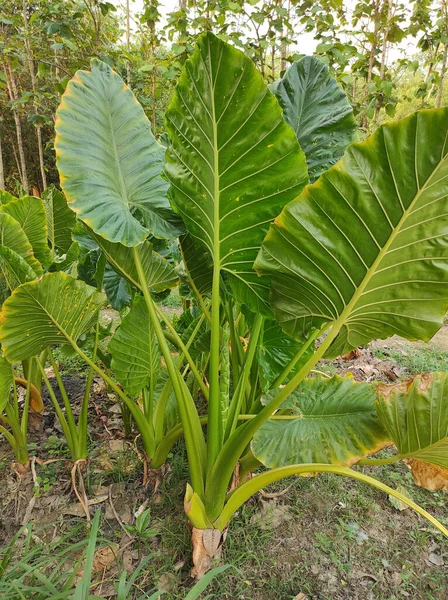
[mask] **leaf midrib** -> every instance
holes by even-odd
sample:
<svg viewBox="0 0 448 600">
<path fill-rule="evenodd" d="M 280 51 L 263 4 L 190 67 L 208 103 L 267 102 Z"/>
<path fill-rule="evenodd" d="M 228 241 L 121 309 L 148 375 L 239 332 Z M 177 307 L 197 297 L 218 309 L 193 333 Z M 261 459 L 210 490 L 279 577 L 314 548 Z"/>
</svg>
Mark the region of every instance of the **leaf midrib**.
<svg viewBox="0 0 448 600">
<path fill-rule="evenodd" d="M 320 415 L 297 414 L 289 415 L 276 415 L 275 420 L 307 420 L 320 419 L 322 420 L 336 418 L 334 419 L 340 418 L 353 417 L 351 416 L 376 414 L 375 408 L 367 410 L 358 410 L 353 412 L 335 413 L 331 413 Z"/>
<path fill-rule="evenodd" d="M 119 159 L 118 150 L 115 138 L 115 133 L 113 125 L 112 116 L 110 108 L 110 101 L 108 97 L 107 101 L 108 111 L 108 119 L 109 123 L 113 149 L 116 166 L 118 174 L 121 191 L 121 198 L 122 202 L 127 208 L 129 211 L 129 204 L 130 204 L 127 191 L 125 184 L 124 177 L 122 172 L 120 160 Z"/>
</svg>

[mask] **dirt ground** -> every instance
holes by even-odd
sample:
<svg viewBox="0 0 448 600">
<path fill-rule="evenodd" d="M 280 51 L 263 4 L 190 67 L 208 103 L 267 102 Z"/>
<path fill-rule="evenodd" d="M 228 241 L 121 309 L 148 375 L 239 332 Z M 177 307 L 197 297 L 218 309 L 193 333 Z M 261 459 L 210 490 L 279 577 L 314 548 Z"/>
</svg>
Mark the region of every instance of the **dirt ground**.
<svg viewBox="0 0 448 600">
<path fill-rule="evenodd" d="M 295 478 L 268 488 L 272 498 L 260 495 L 252 499 L 240 510 L 231 525 L 222 560 L 240 569 L 227 572 L 208 589 L 213 598 L 243 600 L 349 600 L 448 599 L 448 543 L 443 537 L 409 509 L 400 510 L 379 490 L 332 475 L 321 475 L 315 478 Z M 124 568 L 131 574 L 143 556 L 154 555 L 138 579 L 138 589 L 142 591 L 166 590 L 164 598 L 183 599 L 191 582 L 189 578 L 190 559 L 189 536 L 182 510 L 182 502 L 187 478 L 183 446 L 179 444 L 169 461 L 169 471 L 161 485 L 160 493 L 154 496 L 150 484 L 143 486 L 143 459 L 137 437 L 125 439 L 119 407 L 101 381 L 96 381 L 89 410 L 90 456 L 85 478 L 91 513 L 100 508 L 104 516 L 101 531 L 105 546 L 97 561 L 95 575 L 98 584 L 92 592 L 100 596 L 114 598 L 114 588 L 119 572 Z M 42 422 L 33 418 L 30 440 L 41 464 L 33 460 L 31 473 L 19 479 L 10 470 L 12 457 L 8 446 L 0 440 L 0 543 L 6 544 L 22 524 L 33 521 L 34 534 L 44 547 L 52 548 L 68 538 L 73 543 L 85 534 L 85 516 L 71 489 L 70 465 L 60 426 L 46 396 Z M 448 326 L 444 326 L 429 344 L 411 343 L 396 337 L 375 342 L 346 358 L 319 364 L 318 368 L 328 373 L 352 373 L 357 380 L 390 382 L 410 377 L 421 364 L 447 370 Z M 447 525 L 447 493 L 429 492 L 416 487 L 406 466 L 400 463 L 386 467 L 364 467 L 364 471 L 394 487 L 403 486 L 412 498 Z M 128 533 L 125 526 L 135 523 L 135 512 L 150 507 L 152 536 L 145 541 Z M 73 406 L 79 408 L 84 390 L 84 376 L 66 374 L 64 381 Z M 75 562 L 76 554 L 67 559 L 66 567 Z"/>
</svg>

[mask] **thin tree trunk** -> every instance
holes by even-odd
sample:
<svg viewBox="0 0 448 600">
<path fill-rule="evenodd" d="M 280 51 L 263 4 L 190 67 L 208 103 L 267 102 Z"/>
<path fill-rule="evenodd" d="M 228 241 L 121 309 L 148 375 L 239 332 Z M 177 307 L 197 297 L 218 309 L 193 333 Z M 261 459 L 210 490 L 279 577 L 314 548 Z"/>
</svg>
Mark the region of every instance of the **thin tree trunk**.
<svg viewBox="0 0 448 600">
<path fill-rule="evenodd" d="M 275 80 L 275 42 L 271 50 L 271 65 L 272 79 Z"/>
<path fill-rule="evenodd" d="M 20 181 L 22 181 L 22 175 L 21 170 L 20 163 L 17 151 L 13 138 L 10 138 L 10 143 L 13 150 L 13 153 L 17 169 L 19 176 Z"/>
<path fill-rule="evenodd" d="M 445 44 L 443 57 L 441 70 L 439 83 L 439 87 L 437 97 L 436 105 L 439 109 L 441 107 L 443 91 L 443 87 L 447 69 L 448 55 L 448 40 Z"/>
<path fill-rule="evenodd" d="M 149 24 L 151 35 L 151 56 L 153 67 L 151 74 L 151 86 L 152 108 L 152 129 L 154 136 L 156 132 L 156 79 L 155 58 L 155 34 L 156 36 L 155 27 L 155 22 L 153 21 Z"/>
<path fill-rule="evenodd" d="M 28 20 L 27 11 L 27 0 L 23 0 L 23 17 L 25 32 L 25 45 L 32 89 L 33 93 L 33 104 L 36 115 L 39 115 L 39 108 L 36 101 L 36 90 L 34 68 L 33 56 L 29 38 Z M 41 124 L 37 124 L 36 129 L 36 133 L 38 148 L 39 162 L 43 188 L 44 191 L 47 187 L 47 183 L 44 161 L 44 152 L 43 150 Z"/>
<path fill-rule="evenodd" d="M 127 52 L 130 53 L 130 0 L 126 0 L 126 44 Z M 127 81 L 127 85 L 130 86 L 131 80 L 131 67 L 129 58 L 128 58 L 126 66 L 127 75 L 126 79 Z"/>
<path fill-rule="evenodd" d="M 0 188 L 1 190 L 5 190 L 5 185 L 4 166 L 3 162 L 2 143 L 2 139 L 0 134 Z"/>
<path fill-rule="evenodd" d="M 20 115 L 16 104 L 12 109 L 16 129 L 16 133 L 19 157 L 20 159 L 20 169 L 19 174 L 22 186 L 27 195 L 29 192 L 29 188 L 25 156 L 23 143 L 23 139 Z M 11 100 L 17 100 L 18 96 L 17 87 L 10 61 L 8 61 L 5 66 L 8 93 Z"/>
<path fill-rule="evenodd" d="M 287 66 L 286 58 L 287 58 L 288 47 L 286 43 L 287 33 L 287 29 L 285 26 L 283 29 L 283 39 L 281 45 L 281 71 L 283 72 L 286 70 Z M 287 17 L 289 22 L 291 6 L 291 4 L 290 0 L 288 0 L 288 10 L 287 8 L 288 13 Z"/>
<path fill-rule="evenodd" d="M 388 44 L 388 40 L 387 40 L 390 29 L 390 21 L 392 16 L 393 0 L 388 0 L 388 8 L 387 21 L 383 31 L 383 39 L 381 59 L 380 68 L 380 77 L 382 82 L 384 77 L 386 68 L 386 61 Z M 381 107 L 377 102 L 375 109 L 375 114 L 374 121 L 376 125 L 378 118 Z"/>
<path fill-rule="evenodd" d="M 368 85 L 372 80 L 374 64 L 375 60 L 375 54 L 377 46 L 378 36 L 380 27 L 379 18 L 379 14 L 380 0 L 376 0 L 375 3 L 373 13 L 374 25 L 374 29 L 372 42 L 369 57 L 369 64 L 368 68 L 366 92 L 366 98 L 368 94 Z M 363 114 L 362 119 L 362 126 L 366 131 L 368 126 L 367 115 Z"/>
<path fill-rule="evenodd" d="M 436 107 L 440 108 L 442 100 L 443 90 L 443 86 L 446 74 L 448 57 L 448 12 L 447 7 L 446 0 L 442 0 L 441 9 L 441 15 L 445 22 L 445 33 L 446 37 L 444 46 L 444 50 L 441 69 L 440 75 L 439 86 L 436 103 Z"/>
<path fill-rule="evenodd" d="M 43 187 L 42 191 L 47 188 L 47 183 L 45 167 L 44 160 L 44 155 L 42 139 L 42 129 L 39 124 L 36 129 L 36 133 L 38 145 L 39 157 L 39 163 Z"/>
</svg>

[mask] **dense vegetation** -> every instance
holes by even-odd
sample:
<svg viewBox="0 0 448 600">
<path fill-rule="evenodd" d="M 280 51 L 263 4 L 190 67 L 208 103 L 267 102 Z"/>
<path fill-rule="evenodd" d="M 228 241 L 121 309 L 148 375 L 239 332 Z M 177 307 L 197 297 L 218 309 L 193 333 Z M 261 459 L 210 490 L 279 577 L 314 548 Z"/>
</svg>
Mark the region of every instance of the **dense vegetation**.
<svg viewBox="0 0 448 600">
<path fill-rule="evenodd" d="M 385 484 L 364 470 L 406 463 L 417 486 L 433 491 L 448 489 L 448 372 L 426 368 L 409 380 L 387 383 L 325 373 L 325 361 L 351 358 L 375 340 L 396 337 L 427 342 L 441 330 L 448 307 L 447 272 L 448 108 L 443 104 L 448 42 L 446 4 L 415 3 L 411 7 L 382 1 L 348 8 L 342 3 L 272 5 L 242 4 L 180 6 L 163 27 L 157 5 L 148 4 L 132 37 L 128 4 L 124 32 L 112 3 L 11 4 L 2 25 L 4 49 L 3 188 L 0 192 L 0 431 L 15 457 L 11 470 L 20 483 L 31 475 L 36 484 L 36 455 L 30 442 L 30 421 L 42 432 L 42 414 L 49 409 L 63 437 L 72 490 L 88 522 L 92 511 L 88 488 L 92 402 L 99 413 L 98 381 L 119 409 L 121 437 L 131 440 L 155 499 L 162 484 L 169 494 L 168 464 L 174 456 L 185 469 L 184 511 L 191 531 L 193 577 L 205 580 L 187 596 L 196 598 L 213 576 L 234 519 L 248 500 L 285 477 L 341 476 L 385 492 L 399 507 L 411 507 L 447 538 L 446 518 L 438 519 L 412 500 L 406 490 Z M 54 584 L 44 572 L 39 582 L 66 598 L 88 599 L 99 523 L 98 511 L 83 555 L 84 570 Z M 148 542 L 154 535 L 147 499 L 129 527 L 117 520 L 129 538 Z M 319 40 L 315 56 L 299 56 L 293 34 L 300 23 Z M 82 392 L 76 400 L 60 363 L 63 356 L 79 360 Z M 409 36 L 417 38 L 419 57 L 388 61 L 389 52 Z M 116 598 L 134 597 L 134 584 L 149 558 L 145 557 L 128 583 L 124 571 L 115 587 Z M 28 528 L 14 535 L 0 563 L 1 572 L 15 573 L 11 557 L 19 537 L 32 535 Z M 26 572 L 12 580 L 26 593 L 33 590 Z M 174 317 L 162 306 L 181 297 L 181 309 Z M 153 581 L 145 591 L 159 597 Z"/>
<path fill-rule="evenodd" d="M 88 68 L 90 57 L 98 57 L 114 68 L 130 85 L 143 107 L 157 136 L 164 132 L 164 113 L 183 64 L 191 53 L 197 35 L 206 30 L 211 30 L 244 51 L 255 63 L 267 83 L 274 81 L 285 71 L 286 67 L 305 53 L 303 47 L 315 48 L 315 53 L 328 67 L 347 94 L 363 134 L 373 131 L 377 125 L 394 116 L 405 116 L 418 109 L 441 106 L 447 101 L 447 8 L 445 0 L 414 0 L 408 3 L 385 0 L 352 3 L 339 0 L 280 2 L 276 0 L 242 2 L 238 0 L 215 3 L 181 1 L 173 12 L 156 0 L 144 0 L 142 11 L 136 13 L 132 2 L 127 2 L 128 10 L 110 2 L 63 0 L 4 0 L 0 8 L 0 187 L 13 193 L 41 191 L 52 183 L 58 184 L 54 151 L 54 114 L 67 83 L 78 68 Z"/>
</svg>

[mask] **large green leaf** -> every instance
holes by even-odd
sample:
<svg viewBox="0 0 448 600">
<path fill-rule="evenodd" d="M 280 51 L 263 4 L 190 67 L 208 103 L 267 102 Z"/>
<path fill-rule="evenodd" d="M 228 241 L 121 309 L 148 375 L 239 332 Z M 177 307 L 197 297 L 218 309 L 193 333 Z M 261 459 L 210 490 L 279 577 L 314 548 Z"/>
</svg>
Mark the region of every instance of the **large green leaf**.
<svg viewBox="0 0 448 600">
<path fill-rule="evenodd" d="M 221 41 L 210 32 L 199 38 L 195 52 L 185 64 L 172 100 L 166 112 L 166 126 L 171 142 L 166 155 L 166 173 L 171 185 L 170 191 L 172 203 L 183 218 L 189 232 L 204 245 L 212 257 L 215 268 L 227 271 L 238 300 L 250 304 L 253 308 L 266 309 L 267 281 L 258 279 L 252 267 L 259 248 L 270 223 L 285 204 L 297 196 L 308 180 L 305 159 L 292 130 L 286 125 L 280 108 L 250 59 L 241 52 Z"/>
<path fill-rule="evenodd" d="M 292 64 L 286 71 L 281 79 L 270 86 L 283 110 L 285 120 L 292 127 L 305 154 L 309 172 L 310 179 L 313 183 L 322 173 L 341 158 L 349 144 L 353 141 L 357 125 L 354 117 L 352 108 L 344 92 L 329 73 L 328 67 L 315 57 L 307 56 Z"/>
<path fill-rule="evenodd" d="M 112 358 L 111 366 L 118 380 L 129 395 L 136 398 L 144 387 L 148 385 L 151 378 L 156 383 L 161 363 L 161 356 L 157 342 L 154 329 L 151 322 L 144 299 L 140 296 L 136 296 L 129 312 L 124 318 L 110 342 L 108 348 Z"/>
<path fill-rule="evenodd" d="M 159 254 L 153 251 L 153 246 L 150 242 L 146 241 L 139 248 L 140 255 L 148 286 L 155 292 L 161 292 L 176 285 L 178 280 L 177 274 L 171 264 Z M 133 252 L 132 248 L 123 245 L 119 243 L 113 243 L 106 240 L 97 235 L 93 234 L 93 236 L 98 245 L 104 253 L 108 262 L 115 271 L 128 280 L 131 284 L 140 289 L 141 287 L 139 282 L 137 270 L 134 261 Z"/>
<path fill-rule="evenodd" d="M 4 212 L 0 212 L 0 245 L 5 246 L 9 248 L 22 257 L 39 277 L 43 272 L 41 265 L 34 255 L 33 249 L 27 236 L 17 220 L 10 215 Z"/>
<path fill-rule="evenodd" d="M 33 270 L 24 259 L 10 248 L 0 245 L 0 269 L 2 274 L 5 279 L 8 288 L 11 292 L 17 287 L 23 283 L 34 280 L 38 277 Z"/>
<path fill-rule="evenodd" d="M 49 346 L 75 341 L 92 327 L 96 319 L 98 310 L 104 303 L 104 297 L 86 284 L 62 272 L 45 274 L 41 279 L 24 284 L 16 289 L 3 305 L 0 322 L 0 341 L 5 356 L 11 362 L 25 359 L 36 355 Z"/>
<path fill-rule="evenodd" d="M 194 237 L 190 234 L 186 234 L 179 239 L 180 249 L 185 269 L 189 276 L 190 281 L 195 286 L 197 291 L 202 295 L 210 294 L 212 290 L 213 264 L 210 254 L 207 249 L 200 244 L 196 242 Z"/>
<path fill-rule="evenodd" d="M 9 193 L 5 190 L 0 190 L 0 202 L 3 206 L 4 205 L 10 202 L 17 199 L 18 198 Z"/>
<path fill-rule="evenodd" d="M 45 209 L 41 199 L 33 196 L 26 196 L 12 201 L 0 206 L 0 212 L 9 214 L 18 222 L 25 233 L 33 249 L 34 255 L 44 267 L 48 267 L 51 261 L 49 249 L 47 241 L 47 229 Z"/>
<path fill-rule="evenodd" d="M 269 390 L 276 379 L 299 352 L 305 340 L 298 341 L 286 335 L 276 321 L 267 319 L 264 323 L 262 335 L 260 337 L 257 346 L 257 360 L 259 368 L 262 389 L 265 391 Z M 310 345 L 308 348 L 297 362 L 284 381 L 285 382 L 303 366 L 314 352 L 314 345 Z"/>
<path fill-rule="evenodd" d="M 372 387 L 367 384 L 354 382 L 352 378 L 335 375 L 332 379 L 320 378 L 308 378 L 289 397 L 280 408 L 289 410 L 289 416 L 283 420 L 269 420 L 256 432 L 251 445 L 255 458 L 270 468 L 303 463 L 324 463 L 344 465 L 351 465 L 363 457 L 379 450 L 389 439 L 378 418 L 375 408 L 375 395 Z M 272 398 L 272 394 L 267 396 L 266 403 Z"/>
<path fill-rule="evenodd" d="M 74 228 L 76 220 L 76 215 L 68 206 L 64 195 L 55 186 L 51 186 L 44 191 L 42 197 L 46 213 L 48 242 L 53 250 L 57 250 L 63 254 L 67 253 L 72 243 L 72 232 Z"/>
<path fill-rule="evenodd" d="M 120 311 L 130 304 L 131 300 L 131 295 L 129 289 L 129 285 L 126 279 L 110 267 L 110 266 L 107 262 L 104 274 L 103 286 L 108 300 L 113 309 Z"/>
<path fill-rule="evenodd" d="M 394 442 L 401 457 L 412 458 L 443 467 L 448 469 L 448 374 L 439 372 L 425 375 L 417 375 L 414 380 L 392 385 L 380 385 L 376 387 L 377 399 L 377 409 L 379 417 Z"/>
<path fill-rule="evenodd" d="M 342 160 L 286 207 L 271 227 L 255 265 L 259 273 L 270 276 L 272 283 L 271 300 L 277 319 L 290 335 L 307 336 L 312 329 L 334 324 L 333 337 L 339 333 L 327 353 L 327 358 L 343 354 L 376 338 L 384 338 L 397 334 L 411 340 L 429 340 L 440 327 L 448 307 L 448 214 L 446 207 L 448 184 L 448 112 L 446 108 L 419 112 L 406 119 L 382 126 L 366 141 L 352 145 Z"/>
<path fill-rule="evenodd" d="M 12 387 L 14 382 L 14 375 L 13 371 L 12 366 L 3 356 L 0 356 L 0 414 L 2 413 L 6 405 L 9 401 Z"/>
<path fill-rule="evenodd" d="M 172 212 L 166 194 L 168 184 L 160 177 L 163 161 L 164 150 L 155 139 L 143 110 L 131 91 L 108 65 L 94 58 L 91 65 L 91 71 L 78 71 L 68 84 L 57 112 L 55 146 L 61 185 L 70 206 L 89 227 L 109 241 L 131 246 L 139 245 L 150 232 L 159 237 L 175 237 L 180 231 L 179 220 Z"/>
</svg>

